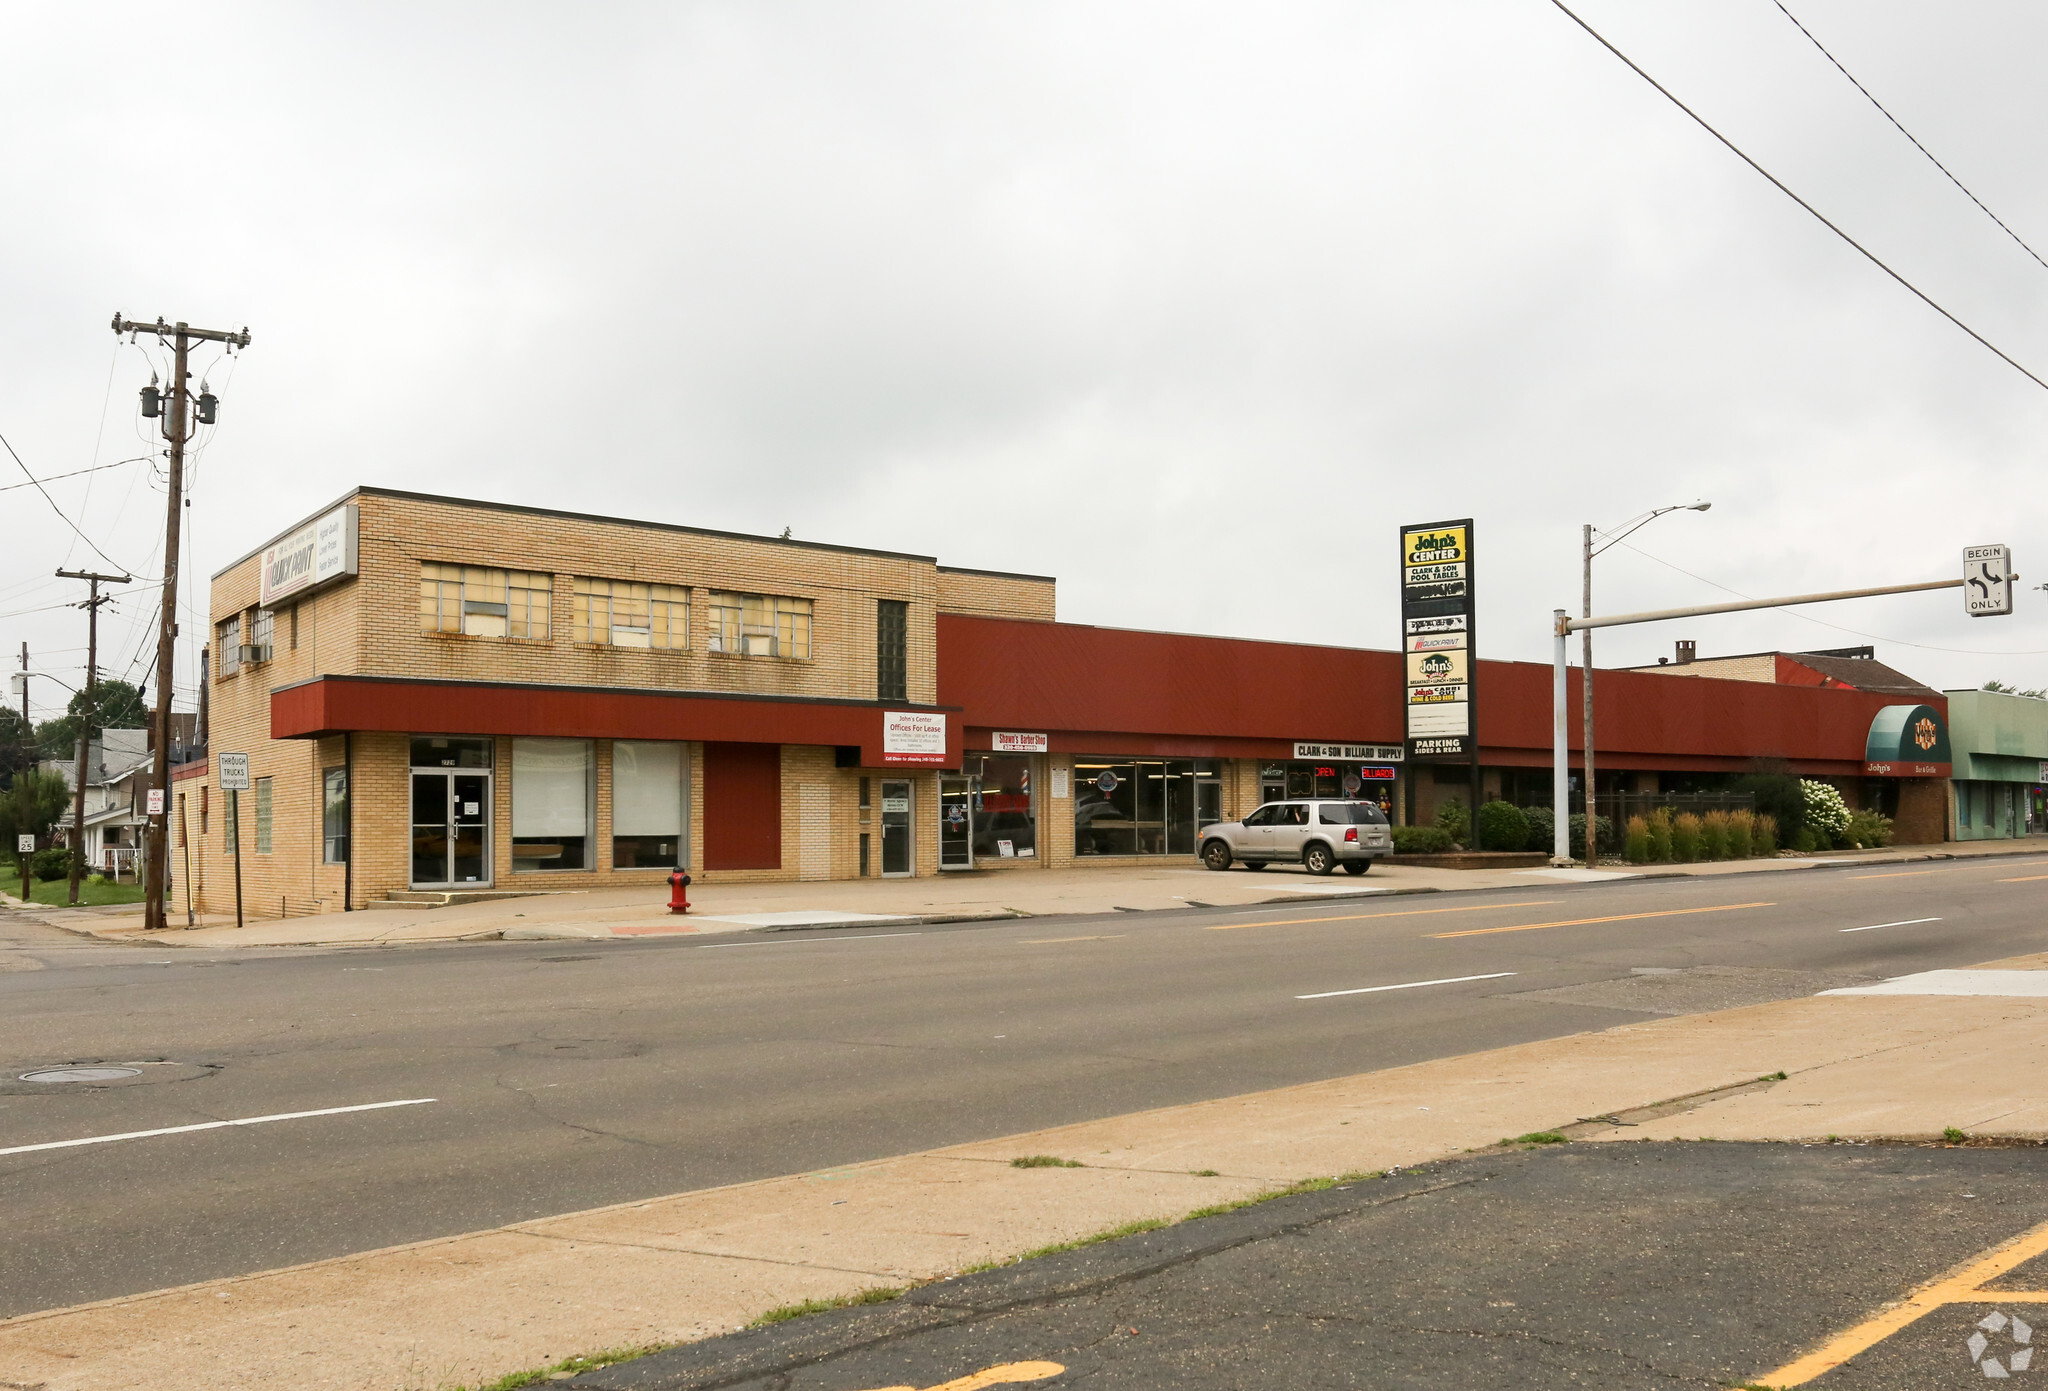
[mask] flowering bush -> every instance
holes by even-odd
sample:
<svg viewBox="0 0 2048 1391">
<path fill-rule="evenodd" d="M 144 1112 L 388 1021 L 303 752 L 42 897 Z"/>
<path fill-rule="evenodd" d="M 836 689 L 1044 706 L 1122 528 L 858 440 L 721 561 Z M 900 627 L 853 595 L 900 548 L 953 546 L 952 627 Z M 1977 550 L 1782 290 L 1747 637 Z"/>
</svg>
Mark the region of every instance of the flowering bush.
<svg viewBox="0 0 2048 1391">
<path fill-rule="evenodd" d="M 1800 783 L 1805 822 L 1808 826 L 1825 833 L 1831 838 L 1843 831 L 1849 823 L 1850 812 L 1839 790 L 1830 784 L 1805 778 Z"/>
</svg>

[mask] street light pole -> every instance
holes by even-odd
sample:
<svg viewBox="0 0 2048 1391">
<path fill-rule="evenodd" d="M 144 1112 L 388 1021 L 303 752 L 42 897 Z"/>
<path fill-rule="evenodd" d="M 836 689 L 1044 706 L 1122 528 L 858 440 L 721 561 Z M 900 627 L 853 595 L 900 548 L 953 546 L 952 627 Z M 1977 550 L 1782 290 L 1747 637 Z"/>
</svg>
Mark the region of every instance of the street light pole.
<svg viewBox="0 0 2048 1391">
<path fill-rule="evenodd" d="M 1592 870 L 1597 864 L 1597 787 L 1595 770 L 1594 677 L 1591 628 L 1582 628 L 1582 693 L 1584 813 L 1586 817 L 1585 867 Z M 1679 510 L 1709 511 L 1711 502 L 1699 501 L 1656 508 L 1627 524 L 1596 549 L 1594 543 L 1595 527 L 1585 523 L 1582 532 L 1582 619 L 1593 618 L 1591 593 L 1592 561 L 1596 555 L 1665 514 Z M 1568 782 L 1566 800 L 1558 804 L 1560 822 L 1568 828 Z M 1558 847 L 1568 847 L 1568 837 L 1557 840 Z M 1564 849 L 1559 849 L 1557 858 L 1565 858 Z"/>
</svg>

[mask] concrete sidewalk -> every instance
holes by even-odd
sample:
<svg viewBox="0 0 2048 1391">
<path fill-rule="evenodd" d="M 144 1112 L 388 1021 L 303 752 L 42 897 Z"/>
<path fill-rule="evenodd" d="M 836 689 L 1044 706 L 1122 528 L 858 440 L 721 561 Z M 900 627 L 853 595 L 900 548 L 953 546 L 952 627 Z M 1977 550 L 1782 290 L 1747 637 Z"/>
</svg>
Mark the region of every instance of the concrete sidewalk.
<svg viewBox="0 0 2048 1391">
<path fill-rule="evenodd" d="M 458 940 L 576 940 L 749 931 L 777 927 L 881 927 L 909 923 L 1222 906 L 1233 907 L 1447 890 L 1524 889 L 1547 882 L 1606 882 L 1633 878 L 1774 873 L 1923 860 L 2048 853 L 2048 839 L 1974 843 L 1683 865 L 1553 870 L 1456 870 L 1382 863 L 1365 876 L 1313 877 L 1297 866 L 1213 873 L 1189 863 L 1052 870 L 992 870 L 903 879 L 694 886 L 688 916 L 669 915 L 665 885 L 555 892 L 465 904 L 248 920 L 242 929 L 214 914 L 195 927 L 144 934 L 139 909 L 29 909 L 46 924 L 105 939 L 145 942 L 151 947 L 376 946 Z"/>
<path fill-rule="evenodd" d="M 925 1281 L 1137 1220 L 1168 1219 L 1303 1179 L 1403 1166 L 1485 1149 L 1504 1138 L 1564 1129 L 1580 1139 L 1685 1138 L 1822 1140 L 1906 1137 L 1934 1141 L 1950 1126 L 1978 1136 L 2048 1137 L 2048 953 L 1988 964 L 1961 994 L 1938 971 L 1887 986 L 1649 1022 L 1341 1079 L 1078 1124 L 817 1172 L 665 1197 L 0 1322 L 0 1381 L 54 1391 L 280 1387 L 410 1391 L 468 1385 L 599 1349 L 685 1341 L 734 1329 L 776 1306 Z M 1076 1167 L 1014 1167 L 1015 1158 L 1052 1155 Z"/>
</svg>

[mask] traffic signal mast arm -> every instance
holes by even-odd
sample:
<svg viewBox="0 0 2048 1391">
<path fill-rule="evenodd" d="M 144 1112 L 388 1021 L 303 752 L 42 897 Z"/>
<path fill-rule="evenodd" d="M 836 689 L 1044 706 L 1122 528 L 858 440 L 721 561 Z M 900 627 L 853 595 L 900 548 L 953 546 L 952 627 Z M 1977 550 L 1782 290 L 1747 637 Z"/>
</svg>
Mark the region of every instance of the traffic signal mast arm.
<svg viewBox="0 0 2048 1391">
<path fill-rule="evenodd" d="M 1830 601 L 1963 587 L 1965 580 L 1954 579 L 1902 585 L 1818 593 L 1657 611 L 1574 619 L 1557 610 L 1555 632 L 1560 638 L 1571 632 L 1597 628 Z"/>
</svg>

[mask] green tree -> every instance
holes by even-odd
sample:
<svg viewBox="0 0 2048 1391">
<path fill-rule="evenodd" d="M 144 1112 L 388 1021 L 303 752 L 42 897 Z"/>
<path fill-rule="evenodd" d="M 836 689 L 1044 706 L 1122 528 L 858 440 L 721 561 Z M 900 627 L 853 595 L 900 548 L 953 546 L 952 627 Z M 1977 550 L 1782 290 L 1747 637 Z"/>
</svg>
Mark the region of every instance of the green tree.
<svg viewBox="0 0 2048 1391">
<path fill-rule="evenodd" d="M 2048 699 L 2048 689 L 2022 689 L 1995 679 L 1984 681 L 1981 689 L 1990 692 L 2012 694 L 2023 697 L 2039 699 Z"/>
<path fill-rule="evenodd" d="M 94 730 L 148 728 L 149 716 L 141 690 L 129 683 L 118 679 L 99 682 L 93 695 L 99 712 L 91 721 Z M 37 729 L 37 737 L 45 757 L 63 759 L 75 758 L 80 725 L 86 717 L 89 705 L 85 692 L 77 692 L 68 702 L 66 715 L 45 722 Z"/>
<path fill-rule="evenodd" d="M 33 728 L 20 712 L 10 707 L 0 706 L 0 790 L 11 787 L 15 776 L 33 765 L 36 758 Z"/>
<path fill-rule="evenodd" d="M 39 771 L 31 768 L 17 775 L 9 789 L 0 795 L 0 853 L 15 859 L 16 836 L 26 833 L 44 840 L 72 803 L 70 788 L 61 774 Z"/>
</svg>

